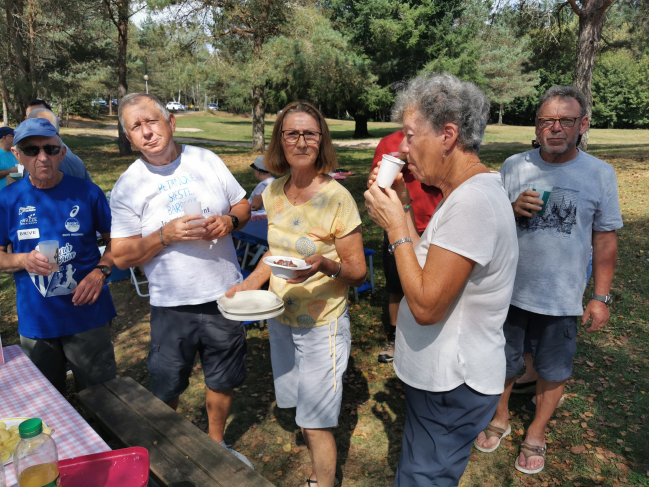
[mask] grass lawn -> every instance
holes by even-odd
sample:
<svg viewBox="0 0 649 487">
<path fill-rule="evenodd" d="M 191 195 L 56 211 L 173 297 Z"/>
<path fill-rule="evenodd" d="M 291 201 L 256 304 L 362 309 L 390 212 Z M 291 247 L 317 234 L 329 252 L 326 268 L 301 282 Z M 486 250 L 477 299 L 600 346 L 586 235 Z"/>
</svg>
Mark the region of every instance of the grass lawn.
<svg viewBox="0 0 649 487">
<path fill-rule="evenodd" d="M 568 385 L 566 405 L 552 418 L 547 436 L 549 450 L 544 471 L 536 476 L 524 476 L 513 469 L 514 459 L 530 417 L 519 409 L 530 397 L 513 397 L 512 435 L 495 454 L 473 452 L 461 486 L 649 486 L 649 444 L 646 439 L 649 409 L 649 303 L 646 291 L 649 283 L 648 207 L 649 173 L 645 160 L 649 155 L 649 139 L 647 131 L 593 130 L 590 152 L 610 162 L 616 169 L 625 227 L 619 231 L 619 260 L 612 291 L 615 299 L 609 328 L 595 335 L 580 331 L 574 373 Z M 379 365 L 375 358 L 383 344 L 382 323 L 387 317 L 387 295 L 383 290 L 384 278 L 380 255 L 382 232 L 370 221 L 362 203 L 366 174 L 373 150 L 339 149 L 340 165 L 360 174 L 342 181 L 356 199 L 363 219 L 365 246 L 377 250 L 375 261 L 377 295 L 362 294 L 359 303 L 350 302 L 353 342 L 339 427 L 334 430 L 339 452 L 339 478 L 348 486 L 391 486 L 399 456 L 405 408 L 401 385 L 390 365 Z M 295 410 L 279 410 L 274 400 L 267 330 L 251 327 L 248 332 L 248 379 L 237 393 L 226 431 L 226 441 L 250 458 L 258 472 L 278 486 L 298 486 L 309 474 L 308 454 L 294 421 Z M 128 280 L 109 285 L 119 314 L 112 327 L 120 375 L 130 376 L 147 387 L 150 380 L 145 366 L 149 342 L 149 301 L 138 297 Z M 134 158 L 118 156 L 113 142 L 83 136 L 65 136 L 65 141 L 86 163 L 95 180 L 106 192 Z M 497 169 L 505 157 L 528 148 L 534 132 L 531 128 L 489 126 L 481 156 L 491 169 Z M 250 120 L 231 117 L 231 124 L 223 114 L 209 116 L 196 114 L 180 118 L 180 126 L 206 127 L 202 136 L 223 140 L 249 140 Z M 207 427 L 204 386 L 199 362 L 187 390 L 182 396 L 179 412 L 205 431 Z M 5 346 L 18 343 L 14 288 L 11 277 L 0 274 L 0 331 Z M 204 146 L 218 153 L 248 192 L 256 183 L 248 166 L 256 156 L 243 148 Z M 340 139 L 351 136 L 352 122 L 337 122 L 332 129 Z M 394 125 L 370 126 L 370 132 L 382 135 L 392 132 Z"/>
</svg>

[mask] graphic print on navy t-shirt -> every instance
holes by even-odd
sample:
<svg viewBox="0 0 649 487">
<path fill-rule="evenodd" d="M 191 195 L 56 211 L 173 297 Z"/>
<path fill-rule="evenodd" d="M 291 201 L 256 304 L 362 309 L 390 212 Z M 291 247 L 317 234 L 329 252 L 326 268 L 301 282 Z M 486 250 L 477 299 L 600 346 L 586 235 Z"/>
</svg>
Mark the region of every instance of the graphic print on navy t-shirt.
<svg viewBox="0 0 649 487">
<path fill-rule="evenodd" d="M 552 190 L 544 212 L 531 218 L 517 218 L 517 225 L 520 230 L 534 232 L 543 230 L 548 232 L 552 235 L 566 238 L 570 237 L 573 228 L 577 222 L 577 214 L 579 191 L 560 187 L 554 186 Z"/>
<path fill-rule="evenodd" d="M 68 241 L 64 246 L 59 248 L 57 252 L 57 258 L 59 265 L 59 271 L 53 273 L 48 276 L 42 276 L 37 274 L 29 273 L 30 277 L 40 294 L 45 297 L 60 296 L 71 294 L 78 284 L 74 276 L 77 270 L 75 266 L 71 262 L 76 256 L 76 252 L 71 244 Z M 71 236 L 79 237 L 85 235 L 79 232 L 81 228 L 81 224 L 76 217 L 80 209 L 79 205 L 74 205 L 71 209 L 69 218 L 65 221 L 64 226 L 69 233 L 61 234 L 64 236 Z"/>
</svg>

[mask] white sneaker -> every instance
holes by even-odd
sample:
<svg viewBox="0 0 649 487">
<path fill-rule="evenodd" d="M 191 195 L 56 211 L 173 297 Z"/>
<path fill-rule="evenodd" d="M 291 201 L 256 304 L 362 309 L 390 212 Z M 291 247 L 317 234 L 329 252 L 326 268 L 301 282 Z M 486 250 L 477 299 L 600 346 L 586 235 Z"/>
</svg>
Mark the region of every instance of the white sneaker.
<svg viewBox="0 0 649 487">
<path fill-rule="evenodd" d="M 254 470 L 254 467 L 247 457 L 239 452 L 233 450 L 230 446 L 226 445 L 225 441 L 223 441 L 219 444 L 228 450 L 228 451 L 241 461 L 252 469 Z"/>
</svg>

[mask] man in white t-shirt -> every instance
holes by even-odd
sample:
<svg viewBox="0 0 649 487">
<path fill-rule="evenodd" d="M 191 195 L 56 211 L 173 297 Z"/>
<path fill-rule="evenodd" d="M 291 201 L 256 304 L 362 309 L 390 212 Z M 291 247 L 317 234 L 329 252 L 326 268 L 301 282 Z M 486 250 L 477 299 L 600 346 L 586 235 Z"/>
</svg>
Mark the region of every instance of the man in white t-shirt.
<svg viewBox="0 0 649 487">
<path fill-rule="evenodd" d="M 245 363 L 247 348 L 243 323 L 225 319 L 219 312 L 216 302 L 231 286 L 243 281 L 230 233 L 250 220 L 250 206 L 245 197 L 245 192 L 219 157 L 211 151 L 174 143 L 175 118 L 156 97 L 135 92 L 122 98 L 119 107 L 119 119 L 129 140 L 143 154 L 119 177 L 111 196 L 113 250 L 117 267 L 124 269 L 143 265 L 149 282 L 151 313 L 151 347 L 148 359 L 152 393 L 174 409 L 178 406 L 180 394 L 187 388 L 196 353 L 200 355 L 207 391 L 206 404 L 209 422 L 209 435 L 224 446 L 223 435 L 233 396 L 233 390 L 241 385 L 246 377 Z M 199 201 L 203 213 L 185 215 L 184 204 Z M 243 455 L 230 450 L 237 457 L 252 467 Z"/>
<path fill-rule="evenodd" d="M 264 166 L 264 156 L 258 156 L 250 166 L 254 171 L 256 179 L 260 181 L 259 183 L 252 192 L 248 200 L 251 206 L 251 211 L 252 219 L 265 219 L 267 214 L 263 204 L 262 194 L 270 183 L 276 179 L 271 174 Z"/>
</svg>

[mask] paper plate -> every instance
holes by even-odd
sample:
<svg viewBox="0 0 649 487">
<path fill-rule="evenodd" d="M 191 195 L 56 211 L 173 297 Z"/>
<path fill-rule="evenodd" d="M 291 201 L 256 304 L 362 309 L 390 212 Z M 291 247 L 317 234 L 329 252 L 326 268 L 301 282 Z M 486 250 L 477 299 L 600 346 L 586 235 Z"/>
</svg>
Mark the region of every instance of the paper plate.
<svg viewBox="0 0 649 487">
<path fill-rule="evenodd" d="M 267 313 L 275 311 L 283 307 L 285 303 L 281 302 L 279 304 L 271 308 L 259 310 L 240 310 L 238 309 L 234 311 L 230 309 L 226 309 L 219 305 L 219 309 L 224 311 L 230 315 L 237 316 L 242 315 L 246 315 L 263 313 Z"/>
<path fill-rule="evenodd" d="M 7 429 L 15 425 L 19 426 L 22 422 L 32 418 L 24 417 L 15 417 L 17 418 L 12 418 L 0 419 L 0 421 L 6 424 Z M 4 461 L 4 466 L 13 462 L 13 453 L 5 463 Z M 43 427 L 47 427 L 46 421 L 42 421 Z"/>
<path fill-rule="evenodd" d="M 294 272 L 311 269 L 312 265 L 308 264 L 303 260 L 290 257 L 270 256 L 263 259 L 263 262 L 270 266 L 274 276 L 284 279 L 292 279 L 296 278 Z M 281 260 L 289 260 L 298 266 L 296 267 L 292 267 L 276 264 L 274 263 Z"/>
<path fill-rule="evenodd" d="M 257 313 L 266 312 L 277 309 L 279 305 L 283 305 L 283 301 L 273 293 L 269 291 L 257 290 L 245 291 L 238 292 L 231 298 L 223 296 L 217 300 L 218 305 L 227 313 Z"/>
<path fill-rule="evenodd" d="M 221 307 L 219 305 L 219 309 L 222 315 L 227 319 L 235 321 L 256 321 L 269 319 L 274 318 L 283 314 L 285 310 L 283 306 L 278 309 L 271 311 L 259 313 L 250 313 L 246 315 L 242 314 L 231 314 L 227 312 Z"/>
</svg>

